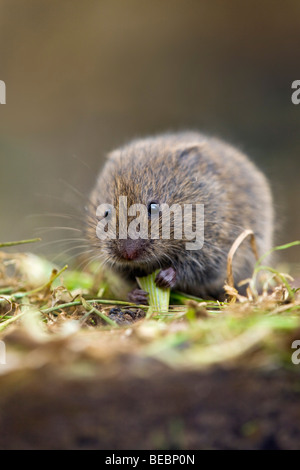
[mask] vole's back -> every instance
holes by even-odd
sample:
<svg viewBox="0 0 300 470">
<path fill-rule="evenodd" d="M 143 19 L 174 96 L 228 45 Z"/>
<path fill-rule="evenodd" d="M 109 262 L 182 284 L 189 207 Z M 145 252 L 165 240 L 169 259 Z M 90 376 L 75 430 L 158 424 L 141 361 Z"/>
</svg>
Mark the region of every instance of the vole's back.
<svg viewBox="0 0 300 470">
<path fill-rule="evenodd" d="M 192 132 L 186 132 L 136 140 L 110 154 L 108 161 L 100 175 L 91 197 L 94 207 L 104 202 L 115 204 L 120 195 L 127 195 L 129 204 L 140 203 L 147 205 L 151 200 L 169 204 L 204 204 L 204 244 L 202 250 L 192 251 L 185 250 L 183 243 L 174 244 L 169 240 L 151 240 L 144 248 L 144 254 L 131 262 L 124 262 L 117 254 L 118 241 L 98 243 L 99 248 L 106 258 L 111 257 L 116 267 L 123 271 L 131 272 L 133 276 L 141 271 L 149 272 L 159 267 L 168 267 L 171 262 L 177 274 L 175 288 L 194 295 L 220 297 L 226 276 L 226 261 L 228 252 L 233 242 L 244 229 L 251 229 L 255 233 L 259 254 L 263 254 L 271 247 L 273 228 L 273 216 L 272 199 L 268 183 L 263 175 L 245 155 L 233 147 L 217 139 Z M 234 260 L 234 275 L 236 283 L 251 276 L 254 262 L 254 256 L 248 243 L 243 243 Z"/>
</svg>

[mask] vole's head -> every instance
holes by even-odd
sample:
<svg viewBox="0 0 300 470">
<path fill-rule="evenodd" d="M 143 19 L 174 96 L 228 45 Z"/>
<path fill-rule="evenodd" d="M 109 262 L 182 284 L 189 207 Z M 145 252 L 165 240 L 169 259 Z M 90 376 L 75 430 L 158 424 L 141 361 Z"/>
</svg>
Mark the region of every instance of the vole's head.
<svg viewBox="0 0 300 470">
<path fill-rule="evenodd" d="M 190 167 L 192 158 L 196 151 L 196 147 L 190 144 L 187 149 L 182 143 L 168 141 L 164 144 L 154 138 L 136 141 L 110 154 L 107 162 L 99 176 L 96 186 L 92 193 L 88 211 L 88 236 L 93 246 L 99 254 L 99 258 L 118 268 L 144 272 L 151 272 L 155 269 L 169 265 L 179 256 L 185 248 L 184 231 L 182 238 L 174 237 L 174 229 L 180 218 L 174 223 L 174 215 L 170 212 L 170 236 L 162 233 L 162 215 L 160 210 L 162 204 L 173 205 L 191 204 L 199 201 L 199 195 L 196 189 L 199 185 L 195 181 Z"/>
</svg>

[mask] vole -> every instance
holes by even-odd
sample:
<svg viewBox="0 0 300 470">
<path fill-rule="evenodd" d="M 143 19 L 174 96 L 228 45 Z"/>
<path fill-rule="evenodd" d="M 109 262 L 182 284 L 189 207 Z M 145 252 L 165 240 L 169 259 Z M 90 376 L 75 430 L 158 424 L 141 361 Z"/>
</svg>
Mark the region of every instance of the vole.
<svg viewBox="0 0 300 470">
<path fill-rule="evenodd" d="M 134 279 L 161 269 L 156 277 L 156 284 L 174 289 L 203 298 L 223 299 L 227 257 L 230 248 L 238 235 L 246 229 L 251 229 L 255 235 L 258 254 L 261 255 L 271 248 L 273 229 L 273 208 L 271 191 L 266 178 L 248 157 L 239 150 L 217 138 L 204 135 L 197 132 L 179 132 L 137 139 L 110 153 L 91 193 L 87 219 L 87 234 L 91 244 L 99 255 L 99 260 L 107 263 L 125 277 Z M 143 222 L 150 224 L 154 213 L 158 213 L 162 203 L 172 205 L 197 204 L 204 205 L 204 242 L 202 248 L 197 250 L 186 250 L 186 239 L 174 239 L 174 225 L 171 231 L 171 239 L 163 239 L 161 231 L 159 238 L 137 239 L 120 239 L 118 231 L 116 238 L 102 240 L 97 236 L 96 229 L 99 221 L 109 217 L 110 211 L 102 209 L 96 216 L 97 208 L 104 203 L 116 208 L 115 216 L 118 228 L 122 229 L 118 205 L 121 196 L 126 196 L 128 207 L 134 204 L 143 204 L 147 209 Z M 249 243 L 244 242 L 235 255 L 233 265 L 233 272 L 236 285 L 241 281 L 251 277 L 255 259 Z M 136 288 L 129 296 L 130 301 L 144 303 L 148 300 L 145 292 Z"/>
</svg>

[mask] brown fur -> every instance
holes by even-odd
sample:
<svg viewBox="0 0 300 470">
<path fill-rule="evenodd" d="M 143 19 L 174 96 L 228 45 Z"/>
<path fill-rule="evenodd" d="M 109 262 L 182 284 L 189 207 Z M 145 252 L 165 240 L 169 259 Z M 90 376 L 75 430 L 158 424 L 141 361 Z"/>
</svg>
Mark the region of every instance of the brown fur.
<svg viewBox="0 0 300 470">
<path fill-rule="evenodd" d="M 184 132 L 136 140 L 110 154 L 91 195 L 88 217 L 88 236 L 92 244 L 99 253 L 99 257 L 125 275 L 133 277 L 152 272 L 160 267 L 164 269 L 173 266 L 177 273 L 175 289 L 202 297 L 222 297 L 224 284 L 226 277 L 226 261 L 228 252 L 236 237 L 245 229 L 252 229 L 255 234 L 260 256 L 272 246 L 273 216 L 272 199 L 268 183 L 263 175 L 243 153 L 218 139 L 209 137 L 195 132 Z M 119 195 L 127 196 L 129 205 L 136 203 L 146 204 L 153 200 L 170 205 L 174 203 L 203 203 L 205 208 L 205 222 L 204 245 L 202 249 L 197 251 L 186 251 L 184 240 L 144 240 L 142 248 L 143 256 L 139 260 L 125 261 L 119 256 L 120 240 L 100 241 L 96 235 L 96 207 L 102 203 L 110 203 L 117 207 Z M 254 257 L 249 243 L 244 242 L 236 253 L 234 261 L 234 278 L 236 283 L 251 276 L 254 262 Z"/>
</svg>

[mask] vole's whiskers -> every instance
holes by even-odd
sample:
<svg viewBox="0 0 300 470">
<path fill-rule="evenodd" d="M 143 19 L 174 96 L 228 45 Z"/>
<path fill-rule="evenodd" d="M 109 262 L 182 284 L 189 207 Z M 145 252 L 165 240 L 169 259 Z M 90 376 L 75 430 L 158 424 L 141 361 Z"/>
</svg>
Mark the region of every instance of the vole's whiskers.
<svg viewBox="0 0 300 470">
<path fill-rule="evenodd" d="M 196 257 L 191 255 L 190 253 L 187 253 L 187 255 L 191 260 L 193 263 L 197 265 L 200 269 L 200 271 L 203 271 L 203 266 L 197 258 L 196 260 Z"/>
<path fill-rule="evenodd" d="M 71 227 L 61 226 L 51 227 L 43 226 L 45 227 L 41 227 L 35 230 L 35 233 L 41 235 L 47 233 L 64 230 L 65 231 L 77 232 L 82 233 L 82 230 L 77 228 Z"/>
<path fill-rule="evenodd" d="M 85 222 L 85 217 L 81 215 L 76 214 L 62 213 L 64 214 L 59 213 L 55 213 L 45 212 L 43 213 L 36 213 L 30 214 L 25 216 L 25 218 L 47 218 L 47 217 L 64 219 L 73 220 L 78 220 L 80 223 Z"/>
<path fill-rule="evenodd" d="M 223 226 L 225 224 L 230 226 L 236 228 L 236 233 L 238 234 L 239 231 L 242 232 L 245 230 L 245 227 L 235 224 L 232 223 L 227 221 L 228 220 L 216 219 L 206 219 L 204 215 L 204 222 L 207 222 L 213 224 L 220 224 L 220 222 Z"/>
<path fill-rule="evenodd" d="M 76 266 L 76 270 L 80 270 L 85 271 L 86 269 L 93 261 L 98 260 L 101 265 L 101 262 L 98 254 L 95 255 L 95 254 L 94 250 L 90 250 L 86 252 L 81 253 L 83 254 L 87 253 L 91 253 L 93 254 L 89 256 L 84 258 L 79 264 L 77 262 Z"/>
<path fill-rule="evenodd" d="M 61 178 L 60 177 L 59 181 L 69 188 L 75 194 L 80 197 L 80 198 L 86 202 L 90 203 L 90 199 L 88 195 L 80 191 L 74 186 L 69 182 Z"/>
<path fill-rule="evenodd" d="M 89 248 L 89 245 L 86 244 L 82 245 L 83 244 L 74 246 L 62 251 L 52 258 L 52 262 L 66 254 L 75 250 L 77 250 L 80 248 Z M 85 253 L 87 253 L 92 251 L 94 250 L 87 250 L 89 251 L 84 250 L 79 253 L 75 253 L 77 257 Z M 64 262 L 68 262 L 70 259 L 74 258 L 74 253 L 72 256 L 67 258 Z"/>
<path fill-rule="evenodd" d="M 49 246 L 64 243 L 68 243 L 68 244 L 81 242 L 86 242 L 86 246 L 90 246 L 90 245 L 87 239 L 81 238 L 66 238 L 62 239 L 59 239 L 46 242 L 43 242 L 38 246 L 43 248 Z"/>
<path fill-rule="evenodd" d="M 228 247 L 228 250 L 226 250 L 222 248 L 216 244 L 211 243 L 205 240 L 204 243 L 205 244 L 211 247 L 215 250 L 217 250 L 217 251 L 225 256 L 227 256 L 229 249 Z"/>
</svg>

